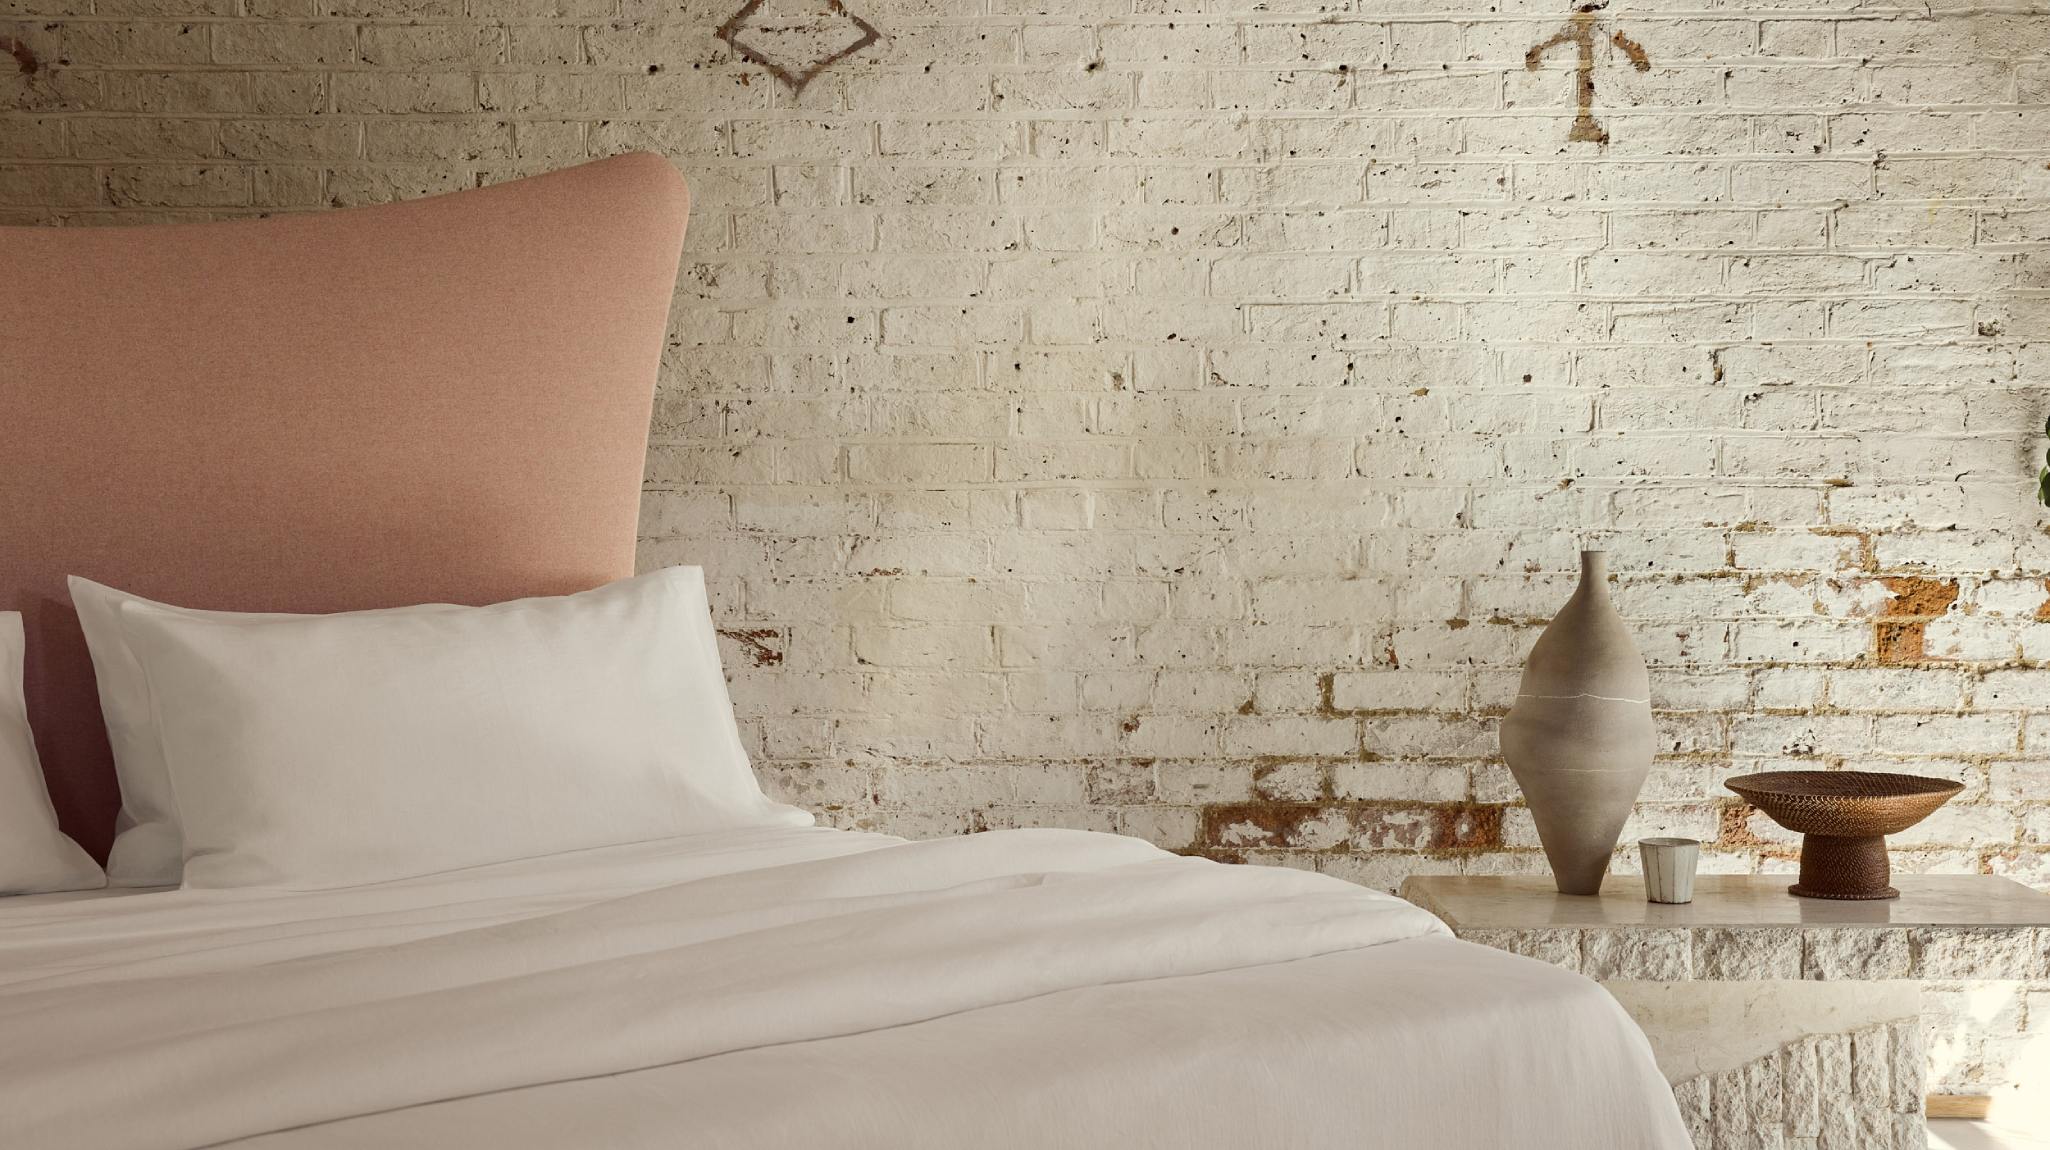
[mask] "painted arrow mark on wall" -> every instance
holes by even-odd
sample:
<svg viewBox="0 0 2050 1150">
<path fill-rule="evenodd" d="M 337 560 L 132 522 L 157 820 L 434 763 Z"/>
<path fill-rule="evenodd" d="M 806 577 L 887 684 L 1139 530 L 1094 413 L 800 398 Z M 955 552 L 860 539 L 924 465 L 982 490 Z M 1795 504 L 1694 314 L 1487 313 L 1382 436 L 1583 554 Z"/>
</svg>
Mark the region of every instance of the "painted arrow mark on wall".
<svg viewBox="0 0 2050 1150">
<path fill-rule="evenodd" d="M 1566 28 L 1549 39 L 1531 47 L 1525 55 L 1526 70 L 1537 71 L 1545 54 L 1554 47 L 1571 44 L 1577 48 L 1576 79 L 1577 113 L 1568 140 L 1607 144 L 1609 133 L 1592 114 L 1595 91 L 1595 48 L 1600 11 L 1606 3 L 1581 4 L 1573 13 Z M 1641 45 L 1618 31 L 1609 38 L 1623 52 L 1637 72 L 1647 72 L 1650 67 L 1649 57 Z"/>
<path fill-rule="evenodd" d="M 12 57 L 22 74 L 33 76 L 39 69 L 40 65 L 37 57 L 25 42 L 5 37 L 0 37 L 0 51 Z"/>
</svg>

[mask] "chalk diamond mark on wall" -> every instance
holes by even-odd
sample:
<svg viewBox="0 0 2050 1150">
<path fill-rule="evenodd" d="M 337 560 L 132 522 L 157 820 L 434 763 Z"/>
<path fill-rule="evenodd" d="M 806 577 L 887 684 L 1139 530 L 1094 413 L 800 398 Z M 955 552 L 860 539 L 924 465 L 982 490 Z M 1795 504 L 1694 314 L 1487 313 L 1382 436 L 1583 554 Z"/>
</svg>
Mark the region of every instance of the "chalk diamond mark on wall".
<svg viewBox="0 0 2050 1150">
<path fill-rule="evenodd" d="M 744 56 L 767 70 L 798 93 L 820 72 L 880 39 L 880 32 L 866 20 L 847 11 L 839 0 L 751 0 L 715 32 Z"/>
</svg>

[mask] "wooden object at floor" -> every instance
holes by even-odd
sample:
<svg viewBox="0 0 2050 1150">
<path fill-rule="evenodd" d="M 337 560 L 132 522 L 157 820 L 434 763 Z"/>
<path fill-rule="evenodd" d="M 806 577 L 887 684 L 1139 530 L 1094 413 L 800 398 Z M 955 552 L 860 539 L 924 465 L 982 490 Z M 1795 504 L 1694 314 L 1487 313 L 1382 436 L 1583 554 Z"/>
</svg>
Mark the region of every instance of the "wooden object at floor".
<svg viewBox="0 0 2050 1150">
<path fill-rule="evenodd" d="M 1926 1097 L 1925 1116 L 1930 1119 L 1958 1119 L 1983 1120 L 1989 1117 L 1991 1110 L 1991 1097 L 1984 1095 L 1931 1094 Z"/>
</svg>

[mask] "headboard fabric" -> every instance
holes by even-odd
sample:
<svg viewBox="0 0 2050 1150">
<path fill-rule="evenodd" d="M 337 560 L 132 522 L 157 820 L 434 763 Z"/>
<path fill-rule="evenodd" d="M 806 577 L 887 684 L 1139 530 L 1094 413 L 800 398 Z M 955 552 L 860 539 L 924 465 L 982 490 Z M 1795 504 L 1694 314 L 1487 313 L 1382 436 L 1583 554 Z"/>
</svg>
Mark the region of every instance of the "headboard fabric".
<svg viewBox="0 0 2050 1150">
<path fill-rule="evenodd" d="M 476 603 L 580 590 L 631 574 L 648 423 L 689 203 L 681 176 L 662 158 L 631 154 L 540 177 L 409 203 L 271 220 L 115 229 L 0 228 L 0 608 L 26 615 L 28 706 L 50 791 L 65 830 L 104 860 L 120 802 L 87 650 L 64 584 L 71 573 L 175 604 L 226 610 L 324 612 L 434 601 Z"/>
</svg>

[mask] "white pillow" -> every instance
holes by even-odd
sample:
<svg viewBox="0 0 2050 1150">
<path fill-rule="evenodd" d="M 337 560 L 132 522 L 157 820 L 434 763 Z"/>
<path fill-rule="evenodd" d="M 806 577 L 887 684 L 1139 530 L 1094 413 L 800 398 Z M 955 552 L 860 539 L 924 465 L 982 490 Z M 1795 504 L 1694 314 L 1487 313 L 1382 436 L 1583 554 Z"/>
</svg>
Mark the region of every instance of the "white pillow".
<svg viewBox="0 0 2050 1150">
<path fill-rule="evenodd" d="M 43 776 L 28 721 L 23 685 L 25 640 L 22 616 L 15 612 L 0 612 L 0 894 L 20 894 L 101 888 L 106 878 L 92 857 L 59 829 Z"/>
<path fill-rule="evenodd" d="M 770 801 L 759 789 L 735 727 L 699 568 L 671 568 L 572 596 L 520 600 L 481 608 L 428 607 L 287 618 L 193 613 L 129 600 L 118 611 L 128 644 L 143 669 L 184 835 L 184 886 L 313 889 L 367 883 L 587 848 L 740 826 L 809 824 L 809 814 Z"/>
<path fill-rule="evenodd" d="M 183 864 L 182 834 L 158 734 L 151 712 L 148 684 L 143 669 L 130 650 L 120 623 L 120 605 L 133 601 L 196 617 L 265 618 L 306 618 L 298 615 L 238 615 L 171 607 L 73 575 L 67 581 L 93 663 L 102 712 L 115 763 L 122 801 L 106 872 L 109 885 L 120 887 L 173 886 L 180 882 Z"/>
</svg>

